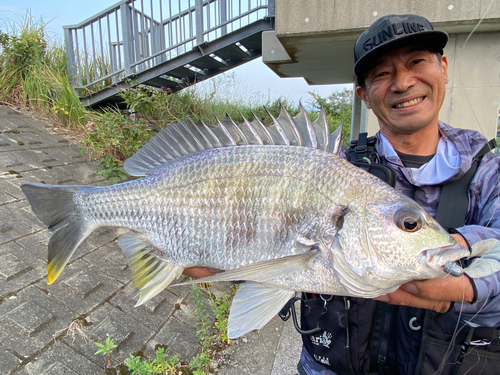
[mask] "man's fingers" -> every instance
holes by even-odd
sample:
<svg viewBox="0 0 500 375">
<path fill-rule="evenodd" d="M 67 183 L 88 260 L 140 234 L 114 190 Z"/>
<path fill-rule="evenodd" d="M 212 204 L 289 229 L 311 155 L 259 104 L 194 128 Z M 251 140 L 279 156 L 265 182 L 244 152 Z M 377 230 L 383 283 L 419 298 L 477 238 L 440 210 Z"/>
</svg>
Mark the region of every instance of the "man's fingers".
<svg viewBox="0 0 500 375">
<path fill-rule="evenodd" d="M 474 297 L 474 291 L 470 279 L 464 275 L 459 277 L 449 277 L 438 279 L 434 279 L 419 281 L 414 281 L 402 285 L 401 288 L 407 292 L 421 298 L 436 300 L 464 302 L 472 302 Z"/>
<path fill-rule="evenodd" d="M 385 302 L 396 305 L 401 305 L 414 307 L 432 310 L 439 312 L 445 312 L 449 310 L 451 303 L 450 301 L 437 300 L 433 300 L 419 297 L 407 292 L 400 288 L 394 292 L 386 295 L 374 298 L 376 300 L 384 301 Z"/>
<path fill-rule="evenodd" d="M 197 279 L 199 278 L 211 276 L 217 273 L 222 272 L 222 270 L 212 268 L 204 267 L 189 267 L 184 270 L 183 274 L 186 276 L 191 277 Z"/>
</svg>

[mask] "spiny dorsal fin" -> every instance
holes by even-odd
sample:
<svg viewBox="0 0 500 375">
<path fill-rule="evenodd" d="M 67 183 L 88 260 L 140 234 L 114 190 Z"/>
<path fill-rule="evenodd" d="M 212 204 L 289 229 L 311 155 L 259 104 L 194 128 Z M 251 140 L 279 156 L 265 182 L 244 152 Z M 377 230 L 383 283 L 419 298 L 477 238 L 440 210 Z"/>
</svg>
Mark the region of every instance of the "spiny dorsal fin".
<svg viewBox="0 0 500 375">
<path fill-rule="evenodd" d="M 251 123 L 244 117 L 243 123 L 237 123 L 228 115 L 222 120 L 217 120 L 217 126 L 209 126 L 201 121 L 195 122 L 190 120 L 178 122 L 167 127 L 154 137 L 140 150 L 125 162 L 125 169 L 131 176 L 145 176 L 177 159 L 213 148 L 242 145 L 280 145 L 299 146 L 316 148 L 326 151 L 331 151 L 327 116 L 322 108 L 316 121 L 312 122 L 301 104 L 299 115 L 292 117 L 282 105 L 277 119 L 268 111 L 269 115 L 274 123 L 270 125 L 263 124 L 254 114 L 254 119 Z"/>
<path fill-rule="evenodd" d="M 126 233 L 119 237 L 117 241 L 128 261 L 132 274 L 132 279 L 135 287 L 140 290 L 140 298 L 136 304 L 137 307 L 157 295 L 173 281 L 180 276 L 184 269 L 184 267 L 174 265 L 157 258 L 152 249 L 142 238 L 138 233 Z"/>
</svg>

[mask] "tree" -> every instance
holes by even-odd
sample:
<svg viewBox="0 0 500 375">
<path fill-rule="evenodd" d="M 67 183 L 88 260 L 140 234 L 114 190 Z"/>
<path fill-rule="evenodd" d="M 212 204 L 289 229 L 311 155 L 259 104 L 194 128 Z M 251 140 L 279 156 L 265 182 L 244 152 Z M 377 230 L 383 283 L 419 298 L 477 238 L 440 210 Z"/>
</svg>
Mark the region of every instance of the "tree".
<svg viewBox="0 0 500 375">
<path fill-rule="evenodd" d="M 342 91 L 336 91 L 326 98 L 321 97 L 320 95 L 314 92 L 308 92 L 314 99 L 312 105 L 319 110 L 322 106 L 326 112 L 330 128 L 330 132 L 334 131 L 343 120 L 343 135 L 344 145 L 347 146 L 349 142 L 351 126 L 351 121 L 353 97 L 353 90 L 349 89 L 345 89 Z"/>
</svg>

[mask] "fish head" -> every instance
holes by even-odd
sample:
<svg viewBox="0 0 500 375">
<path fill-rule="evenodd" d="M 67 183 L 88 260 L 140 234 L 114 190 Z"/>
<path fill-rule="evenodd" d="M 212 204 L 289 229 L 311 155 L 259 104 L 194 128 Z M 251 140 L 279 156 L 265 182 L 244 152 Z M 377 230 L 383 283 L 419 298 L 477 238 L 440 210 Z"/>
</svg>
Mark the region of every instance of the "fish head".
<svg viewBox="0 0 500 375">
<path fill-rule="evenodd" d="M 426 279 L 446 276 L 445 265 L 470 255 L 470 251 L 461 246 L 424 210 L 417 203 L 406 197 L 398 194 L 397 199 L 392 202 L 373 202 L 369 203 L 351 202 L 345 210 L 333 247 L 332 260 L 337 271 L 344 274 L 340 277 L 350 278 L 352 283 L 357 283 L 356 288 L 362 289 L 361 284 L 374 288 L 380 288 L 382 294 L 392 291 L 402 284 L 411 280 Z"/>
</svg>

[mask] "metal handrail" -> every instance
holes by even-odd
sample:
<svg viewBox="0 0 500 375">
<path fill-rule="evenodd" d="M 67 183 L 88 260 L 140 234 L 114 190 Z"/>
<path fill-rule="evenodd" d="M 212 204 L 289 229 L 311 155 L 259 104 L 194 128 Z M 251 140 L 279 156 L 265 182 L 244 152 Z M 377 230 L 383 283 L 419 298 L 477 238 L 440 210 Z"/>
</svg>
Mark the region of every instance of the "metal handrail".
<svg viewBox="0 0 500 375">
<path fill-rule="evenodd" d="M 77 89 L 89 89 L 96 91 L 110 85 L 129 78 L 185 53 L 243 27 L 268 17 L 274 17 L 274 0 L 123 0 L 76 25 L 63 26 L 65 39 L 68 72 L 72 85 Z"/>
</svg>

